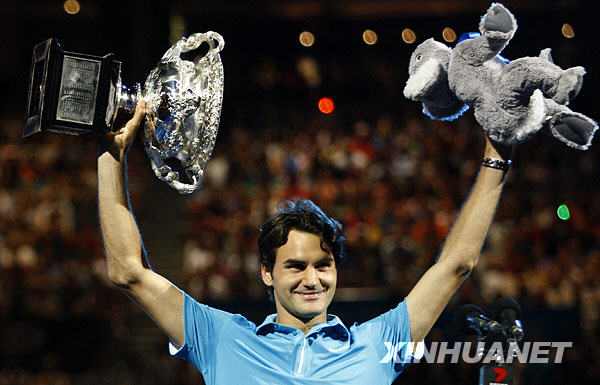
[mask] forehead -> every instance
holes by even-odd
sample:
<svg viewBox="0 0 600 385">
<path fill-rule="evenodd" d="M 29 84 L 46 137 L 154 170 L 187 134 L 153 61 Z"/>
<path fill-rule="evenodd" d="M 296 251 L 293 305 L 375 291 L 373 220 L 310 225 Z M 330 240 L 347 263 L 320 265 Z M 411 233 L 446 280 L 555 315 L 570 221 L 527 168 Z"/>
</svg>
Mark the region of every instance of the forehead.
<svg viewBox="0 0 600 385">
<path fill-rule="evenodd" d="M 321 238 L 317 235 L 303 231 L 292 229 L 288 234 L 288 238 L 286 243 L 277 249 L 276 254 L 276 263 L 285 261 L 287 259 L 292 258 L 298 260 L 305 260 L 309 261 L 313 259 L 320 259 L 329 254 L 321 248 Z"/>
</svg>

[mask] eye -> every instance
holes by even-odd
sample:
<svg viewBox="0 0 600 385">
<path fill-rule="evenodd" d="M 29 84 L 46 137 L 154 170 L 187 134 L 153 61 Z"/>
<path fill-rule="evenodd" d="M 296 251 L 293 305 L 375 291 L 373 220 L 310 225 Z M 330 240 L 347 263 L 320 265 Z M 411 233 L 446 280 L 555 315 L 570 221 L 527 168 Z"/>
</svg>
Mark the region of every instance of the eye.
<svg viewBox="0 0 600 385">
<path fill-rule="evenodd" d="M 331 263 L 327 262 L 328 263 L 323 263 L 316 265 L 316 268 L 321 271 L 323 271 L 327 270 L 331 267 Z"/>
<path fill-rule="evenodd" d="M 416 60 L 416 61 L 420 61 L 421 60 L 423 55 L 420 53 L 418 55 L 417 53 Z"/>
<path fill-rule="evenodd" d="M 305 265 L 298 263 L 291 263 L 286 266 L 286 268 L 298 271 L 300 271 L 304 270 Z"/>
</svg>

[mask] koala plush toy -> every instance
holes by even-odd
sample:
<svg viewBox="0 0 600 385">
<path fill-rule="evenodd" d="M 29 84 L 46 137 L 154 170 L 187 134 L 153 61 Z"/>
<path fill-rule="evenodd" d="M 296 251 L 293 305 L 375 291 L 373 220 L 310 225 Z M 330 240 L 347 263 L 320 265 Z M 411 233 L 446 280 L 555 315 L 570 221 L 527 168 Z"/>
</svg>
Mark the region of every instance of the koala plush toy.
<svg viewBox="0 0 600 385">
<path fill-rule="evenodd" d="M 507 145 L 514 145 L 529 139 L 542 130 L 574 149 L 587 150 L 598 127 L 595 121 L 584 115 L 570 110 L 566 104 L 580 92 L 585 71 L 583 67 L 575 67 L 564 70 L 554 64 L 548 48 L 541 51 L 539 57 L 524 57 L 508 62 L 498 55 L 517 31 L 516 19 L 502 4 L 493 3 L 481 20 L 479 26 L 481 36 L 461 41 L 452 49 L 431 38 L 420 44 L 412 54 L 409 66 L 409 77 L 403 94 L 409 99 L 422 102 L 424 113 L 433 119 L 442 120 L 454 120 L 463 114 L 469 107 L 473 108 L 475 118 L 492 140 Z"/>
</svg>

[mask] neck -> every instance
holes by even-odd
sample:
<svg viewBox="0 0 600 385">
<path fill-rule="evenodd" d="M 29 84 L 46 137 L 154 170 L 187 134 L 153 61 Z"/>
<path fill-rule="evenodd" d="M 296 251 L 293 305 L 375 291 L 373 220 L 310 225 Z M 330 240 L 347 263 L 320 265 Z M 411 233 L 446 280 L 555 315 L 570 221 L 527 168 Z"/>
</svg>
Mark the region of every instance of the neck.
<svg viewBox="0 0 600 385">
<path fill-rule="evenodd" d="M 312 318 L 305 319 L 294 316 L 286 312 L 278 312 L 276 322 L 281 324 L 287 326 L 299 329 L 306 335 L 312 327 L 320 323 L 327 321 L 326 312 L 322 313 Z"/>
</svg>

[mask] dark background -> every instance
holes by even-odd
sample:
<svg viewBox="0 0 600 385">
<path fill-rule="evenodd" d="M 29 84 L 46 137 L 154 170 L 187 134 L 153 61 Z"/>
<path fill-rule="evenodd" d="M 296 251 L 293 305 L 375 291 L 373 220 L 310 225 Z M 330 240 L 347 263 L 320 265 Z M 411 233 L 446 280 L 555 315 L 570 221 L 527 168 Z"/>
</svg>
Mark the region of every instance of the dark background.
<svg viewBox="0 0 600 385">
<path fill-rule="evenodd" d="M 139 142 L 133 148 L 129 159 L 132 203 L 154 268 L 199 300 L 248 317 L 259 324 L 272 310 L 259 279 L 255 264 L 257 227 L 274 212 L 278 200 L 294 196 L 311 198 L 346 226 L 349 256 L 340 273 L 340 290 L 330 310 L 350 325 L 384 312 L 403 298 L 434 259 L 474 179 L 483 148 L 483 135 L 470 113 L 452 123 L 432 122 L 421 114 L 419 105 L 402 97 L 410 54 L 418 43 L 431 36 L 442 42 L 441 29 L 449 25 L 458 33 L 474 31 L 489 2 L 457 1 L 91 1 L 81 1 L 81 12 L 68 16 L 61 1 L 4 1 L 0 3 L 0 357 L 0 384 L 192 384 L 202 380 L 190 365 L 168 356 L 165 339 L 145 316 L 107 281 L 96 215 L 95 142 L 51 133 L 22 140 L 32 46 L 50 37 L 58 38 L 66 50 L 97 55 L 113 52 L 123 63 L 123 83 L 141 82 L 177 36 L 213 30 L 224 36 L 225 91 L 220 129 L 206 186 L 185 198 L 155 179 Z M 542 134 L 517 148 L 502 202 L 478 267 L 452 300 L 428 338 L 430 342 L 463 340 L 450 325 L 453 311 L 460 304 L 470 302 L 485 307 L 506 294 L 517 298 L 524 307 L 523 320 L 529 341 L 574 341 L 562 364 L 516 365 L 516 384 L 593 384 L 599 380 L 600 258 L 600 218 L 598 144 L 585 153 L 573 150 Z M 597 6 L 595 1 L 506 1 L 520 26 L 503 57 L 536 56 L 544 47 L 552 47 L 555 62 L 563 68 L 581 64 L 588 71 L 582 91 L 569 107 L 599 120 L 596 104 L 600 83 Z M 398 383 L 476 383 L 477 364 L 414 364 L 398 378 Z M 316 66 L 321 81 L 311 85 L 297 65 L 304 57 Z M 321 96 L 332 97 L 337 107 L 331 115 L 320 114 L 315 105 Z M 360 36 L 366 27 L 374 30 L 380 40 L 373 46 L 364 45 Z M 313 47 L 300 46 L 297 36 L 306 29 L 317 37 Z M 416 44 L 403 43 L 400 32 L 407 26 L 417 33 Z M 558 219 L 555 209 L 564 202 L 573 216 L 568 222 Z M 571 23 L 576 35 L 568 40 L 560 33 L 563 23 Z"/>
</svg>

